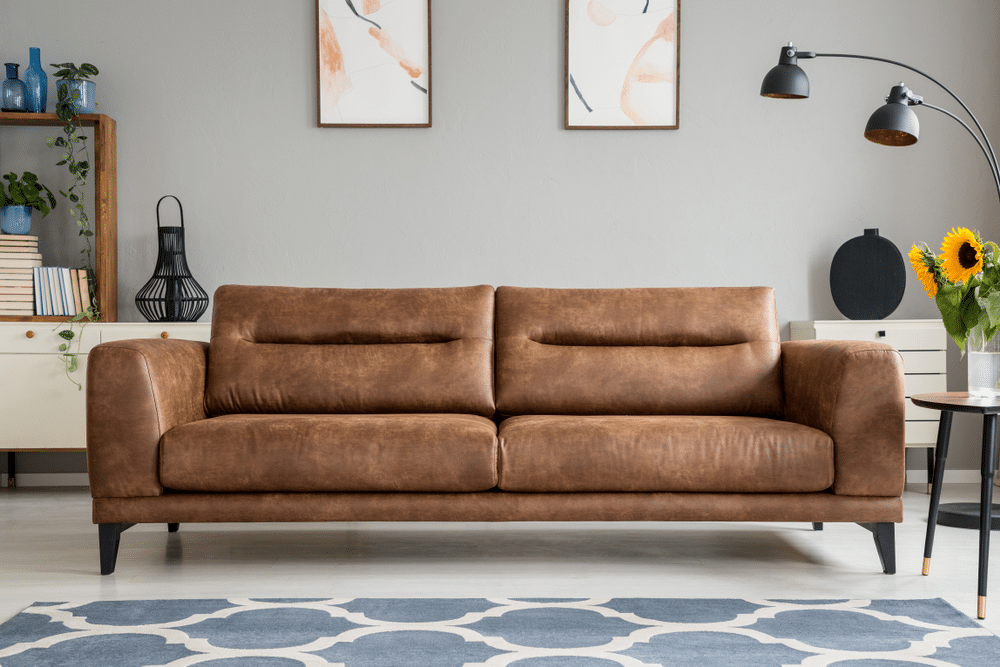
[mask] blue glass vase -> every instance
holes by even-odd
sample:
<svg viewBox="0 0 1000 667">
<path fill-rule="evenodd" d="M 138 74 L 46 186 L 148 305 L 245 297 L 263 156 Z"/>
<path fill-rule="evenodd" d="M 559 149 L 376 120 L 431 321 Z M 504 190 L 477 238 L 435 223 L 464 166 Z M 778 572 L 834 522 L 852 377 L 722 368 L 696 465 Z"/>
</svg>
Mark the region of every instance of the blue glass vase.
<svg viewBox="0 0 1000 667">
<path fill-rule="evenodd" d="M 74 103 L 74 108 L 77 113 L 86 114 L 94 113 L 96 108 L 96 83 L 88 80 L 57 80 L 57 89 L 65 87 L 68 95 L 72 95 L 74 90 L 79 90 L 80 95 Z"/>
<path fill-rule="evenodd" d="M 7 77 L 0 86 L 0 108 L 4 111 L 18 111 L 22 112 L 26 110 L 26 89 L 24 83 L 18 79 L 18 70 L 19 64 L 15 63 L 5 63 L 6 69 Z"/>
<path fill-rule="evenodd" d="M 29 47 L 30 59 L 28 68 L 24 71 L 24 82 L 27 93 L 27 101 L 26 108 L 27 112 L 42 113 L 46 112 L 48 83 L 46 74 L 42 68 L 40 58 L 40 49 L 36 47 Z"/>
</svg>

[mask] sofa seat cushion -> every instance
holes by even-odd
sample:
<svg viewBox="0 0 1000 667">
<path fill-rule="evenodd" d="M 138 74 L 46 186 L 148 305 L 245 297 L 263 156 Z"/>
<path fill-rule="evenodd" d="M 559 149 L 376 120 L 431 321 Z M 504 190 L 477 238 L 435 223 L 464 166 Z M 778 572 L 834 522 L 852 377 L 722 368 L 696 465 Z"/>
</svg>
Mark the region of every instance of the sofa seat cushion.
<svg viewBox="0 0 1000 667">
<path fill-rule="evenodd" d="M 165 432 L 160 443 L 160 476 L 164 487 L 183 491 L 216 492 L 472 492 L 495 488 L 497 481 L 497 440 L 495 423 L 483 417 L 454 414 L 384 415 L 255 415 L 225 415 L 186 424 Z"/>
<path fill-rule="evenodd" d="M 527 492 L 659 492 L 794 493 L 823 491 L 832 485 L 834 477 L 834 447 L 830 436 L 816 429 L 791 422 L 757 417 L 716 416 L 517 416 L 500 423 L 499 488 L 506 491 Z"/>
</svg>

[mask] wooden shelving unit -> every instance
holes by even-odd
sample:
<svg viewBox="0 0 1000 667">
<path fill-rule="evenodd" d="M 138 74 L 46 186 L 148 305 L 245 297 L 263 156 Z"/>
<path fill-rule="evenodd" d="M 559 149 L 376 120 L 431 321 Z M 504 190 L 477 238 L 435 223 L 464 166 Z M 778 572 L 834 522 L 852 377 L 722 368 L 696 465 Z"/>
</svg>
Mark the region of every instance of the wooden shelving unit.
<svg viewBox="0 0 1000 667">
<path fill-rule="evenodd" d="M 115 120 L 104 114 L 83 114 L 79 116 L 79 125 L 94 128 L 94 136 L 91 148 L 93 162 L 90 174 L 94 187 L 95 206 L 92 223 L 97 296 L 101 312 L 101 322 L 117 322 L 117 152 Z M 0 126 L 43 127 L 61 127 L 62 123 L 54 113 L 35 113 L 1 112 L 0 117 Z M 67 317 L 33 316 L 0 316 L 0 322 L 54 322 L 65 321 Z"/>
</svg>

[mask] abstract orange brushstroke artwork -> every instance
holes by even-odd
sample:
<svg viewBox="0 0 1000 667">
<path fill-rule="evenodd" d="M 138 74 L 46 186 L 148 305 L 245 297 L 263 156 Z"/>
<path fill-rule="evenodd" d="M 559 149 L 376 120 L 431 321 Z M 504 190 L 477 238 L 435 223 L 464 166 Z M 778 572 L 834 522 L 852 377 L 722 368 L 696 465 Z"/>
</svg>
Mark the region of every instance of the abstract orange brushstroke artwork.
<svg viewBox="0 0 1000 667">
<path fill-rule="evenodd" d="M 590 0 L 587 7 L 588 16 L 592 22 L 599 26 L 606 26 L 612 24 L 617 17 L 617 15 L 597 0 Z"/>
<path fill-rule="evenodd" d="M 421 69 L 417 65 L 407 58 L 399 44 L 390 36 L 384 31 L 371 27 L 369 30 L 369 34 L 376 39 L 382 49 L 396 60 L 399 64 L 412 78 L 417 79 L 421 73 Z"/>
<path fill-rule="evenodd" d="M 326 13 L 320 8 L 320 24 L 319 28 L 320 36 L 320 86 L 321 104 L 331 107 L 335 107 L 340 97 L 350 89 L 351 85 L 344 68 L 343 52 L 339 44 L 333 27 Z"/>
<path fill-rule="evenodd" d="M 651 84 L 672 83 L 674 79 L 673 72 L 666 65 L 670 64 L 669 52 L 657 54 L 654 48 L 661 39 L 668 48 L 673 43 L 676 29 L 673 13 L 659 24 L 653 37 L 645 43 L 635 58 L 626 76 L 621 95 L 621 110 L 637 125 L 648 125 L 647 119 L 656 109 L 645 108 L 655 103 L 655 95 L 643 95 L 643 91 L 639 90 L 642 84 Z"/>
<path fill-rule="evenodd" d="M 567 0 L 566 71 L 566 128 L 571 129 L 676 129 L 678 125 L 678 81 L 680 0 Z"/>
<path fill-rule="evenodd" d="M 430 0 L 317 0 L 318 86 L 318 125 L 323 126 L 399 126 L 430 127 Z"/>
</svg>

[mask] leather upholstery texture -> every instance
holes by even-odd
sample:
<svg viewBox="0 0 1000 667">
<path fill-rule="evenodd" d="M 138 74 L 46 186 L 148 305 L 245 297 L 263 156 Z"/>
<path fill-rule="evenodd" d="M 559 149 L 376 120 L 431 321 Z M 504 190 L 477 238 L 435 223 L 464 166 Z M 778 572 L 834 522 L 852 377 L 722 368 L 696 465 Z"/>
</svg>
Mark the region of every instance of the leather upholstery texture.
<svg viewBox="0 0 1000 667">
<path fill-rule="evenodd" d="M 700 520 L 901 522 L 905 396 L 901 355 L 886 344 L 855 341 L 780 341 L 773 289 L 763 288 L 549 289 L 487 286 L 390 290 L 230 286 L 215 291 L 211 344 L 171 339 L 123 341 L 98 345 L 89 354 L 87 386 L 88 464 L 96 523 L 219 521 L 523 521 Z"/>
<path fill-rule="evenodd" d="M 830 488 L 834 474 L 833 440 L 822 431 L 798 424 L 764 417 L 687 416 L 520 416 L 505 420 L 500 426 L 500 490 L 524 492 L 666 492 L 783 493 L 818 492 Z"/>
<path fill-rule="evenodd" d="M 765 287 L 735 288 L 565 289 L 499 287 L 496 294 L 497 342 L 496 379 L 497 410 L 504 415 L 536 414 L 591 415 L 743 415 L 781 418 L 783 403 L 780 363 L 780 346 L 773 290 Z"/>
<path fill-rule="evenodd" d="M 163 492 L 159 471 L 159 444 L 161 436 L 176 426 L 205 418 L 204 397 L 207 344 L 177 339 L 111 341 L 97 346 L 89 353 L 87 373 L 87 459 L 92 497 L 156 496 Z"/>
<path fill-rule="evenodd" d="M 383 415 L 250 415 L 225 415 L 176 427 L 164 435 L 161 442 L 161 480 L 166 487 L 182 491 L 238 492 L 468 492 L 488 490 L 496 486 L 497 437 L 495 423 L 480 416 L 447 414 Z"/>
<path fill-rule="evenodd" d="M 902 356 L 888 344 L 878 342 L 807 340 L 783 342 L 783 367 L 786 401 L 785 413 L 788 420 L 814 427 L 830 434 L 835 444 L 835 473 L 833 489 L 837 494 L 867 496 L 901 496 L 905 482 L 905 392 Z"/>
<path fill-rule="evenodd" d="M 206 400 L 211 415 L 258 413 L 287 414 L 362 413 L 464 413 L 489 417 L 493 415 L 493 330 L 494 292 L 491 286 L 414 289 L 346 289 L 230 286 L 221 287 L 215 292 Z"/>
</svg>

